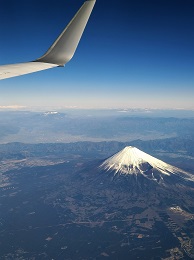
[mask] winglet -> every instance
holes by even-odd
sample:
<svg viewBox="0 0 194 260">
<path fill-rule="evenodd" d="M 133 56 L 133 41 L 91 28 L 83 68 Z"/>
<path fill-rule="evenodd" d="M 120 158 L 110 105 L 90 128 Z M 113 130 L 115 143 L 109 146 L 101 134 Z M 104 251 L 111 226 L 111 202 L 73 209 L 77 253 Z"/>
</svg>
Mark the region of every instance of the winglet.
<svg viewBox="0 0 194 260">
<path fill-rule="evenodd" d="M 45 54 L 36 60 L 35 61 L 39 62 L 50 63 L 55 64 L 59 66 L 62 66 L 68 62 L 73 56 L 80 40 L 89 18 L 95 4 L 96 0 L 87 0 L 82 6 L 67 26 L 56 40 L 48 50 Z"/>
<path fill-rule="evenodd" d="M 68 25 L 45 54 L 37 60 L 30 62 L 5 65 L 0 65 L 0 80 L 22 75 L 31 73 L 55 67 L 62 66 L 68 62 L 73 56 L 82 35 L 95 3 L 95 0 L 89 0 L 84 3 L 80 9 Z"/>
</svg>

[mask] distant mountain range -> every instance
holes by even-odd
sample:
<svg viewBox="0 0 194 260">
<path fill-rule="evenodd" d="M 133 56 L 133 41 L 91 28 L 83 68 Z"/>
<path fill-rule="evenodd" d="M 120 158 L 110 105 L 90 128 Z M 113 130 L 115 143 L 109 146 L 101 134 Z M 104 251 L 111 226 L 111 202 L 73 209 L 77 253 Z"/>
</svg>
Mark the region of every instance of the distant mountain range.
<svg viewBox="0 0 194 260">
<path fill-rule="evenodd" d="M 150 140 L 148 141 L 136 140 L 129 142 L 118 142 L 114 141 L 106 142 L 86 142 L 64 143 L 50 143 L 30 144 L 26 144 L 17 142 L 5 144 L 0 144 L 0 158 L 7 158 L 5 157 L 15 158 L 15 156 L 21 156 L 22 158 L 39 155 L 40 157 L 45 156 L 52 156 L 61 158 L 65 155 L 72 153 L 86 154 L 89 155 L 96 155 L 101 157 L 113 154 L 124 148 L 126 146 L 134 146 L 147 152 L 147 153 L 151 153 L 160 154 L 163 158 L 169 158 L 173 153 L 176 161 L 176 156 L 183 157 L 188 159 L 194 157 L 194 139 L 190 138 L 166 138 L 168 139 Z M 173 155 L 172 158 L 173 161 Z"/>
<path fill-rule="evenodd" d="M 166 111 L 166 117 L 153 117 L 151 113 L 143 114 L 140 116 L 134 116 L 137 114 L 133 114 L 115 112 L 109 115 L 107 111 L 98 112 L 85 110 L 87 111 L 82 112 L 60 113 L 53 111 L 40 113 L 27 111 L 23 112 L 0 112 L 0 143 L 18 142 L 31 143 L 45 143 L 66 142 L 89 141 L 123 141 L 121 142 L 131 141 L 139 139 L 144 140 L 150 140 L 171 138 L 175 137 L 186 138 L 193 138 L 194 121 L 194 117 L 187 118 L 169 117 L 170 115 Z"/>
</svg>

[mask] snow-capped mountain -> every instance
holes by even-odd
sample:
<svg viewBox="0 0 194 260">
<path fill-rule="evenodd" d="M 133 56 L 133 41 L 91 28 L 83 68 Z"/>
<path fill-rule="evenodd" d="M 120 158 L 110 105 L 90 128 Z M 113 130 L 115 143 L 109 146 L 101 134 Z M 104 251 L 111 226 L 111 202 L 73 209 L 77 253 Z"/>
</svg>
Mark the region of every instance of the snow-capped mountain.
<svg viewBox="0 0 194 260">
<path fill-rule="evenodd" d="M 42 115 L 46 116 L 51 115 L 55 115 L 60 114 L 56 111 L 47 111 L 49 112 L 44 112 L 44 114 Z"/>
<path fill-rule="evenodd" d="M 189 181 L 194 182 L 194 176 L 178 168 L 164 162 L 140 150 L 135 147 L 128 146 L 124 148 L 124 149 L 105 160 L 100 166 L 99 168 L 107 172 L 112 172 L 114 176 L 119 177 L 117 176 L 124 175 L 134 175 L 136 176 L 143 175 L 144 177 L 154 181 L 161 182 L 167 177 L 177 177 Z"/>
</svg>

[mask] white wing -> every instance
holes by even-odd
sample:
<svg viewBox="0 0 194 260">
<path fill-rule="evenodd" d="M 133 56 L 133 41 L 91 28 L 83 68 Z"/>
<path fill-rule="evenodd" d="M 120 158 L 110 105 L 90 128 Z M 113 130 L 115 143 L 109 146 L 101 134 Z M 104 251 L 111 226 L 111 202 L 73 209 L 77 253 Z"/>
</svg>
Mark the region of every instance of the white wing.
<svg viewBox="0 0 194 260">
<path fill-rule="evenodd" d="M 0 65 L 0 80 L 13 77 L 35 72 L 55 67 L 62 66 L 68 62 L 73 56 L 80 40 L 89 18 L 95 3 L 95 0 L 87 0 L 82 6 L 64 30 L 44 55 L 34 61 L 25 63 L 12 64 L 8 65 Z"/>
<path fill-rule="evenodd" d="M 6 65 L 0 66 L 0 80 L 13 77 L 22 75 L 39 71 L 55 67 L 59 66 L 58 65 L 49 63 L 37 62 L 28 62 L 26 63 L 21 63 Z"/>
</svg>

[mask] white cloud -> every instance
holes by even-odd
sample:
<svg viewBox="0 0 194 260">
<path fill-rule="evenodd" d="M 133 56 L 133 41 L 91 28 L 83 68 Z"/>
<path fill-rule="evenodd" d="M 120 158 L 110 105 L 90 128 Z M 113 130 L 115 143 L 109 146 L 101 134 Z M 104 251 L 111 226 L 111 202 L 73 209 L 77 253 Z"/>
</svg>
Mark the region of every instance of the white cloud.
<svg viewBox="0 0 194 260">
<path fill-rule="evenodd" d="M 0 109 L 14 109 L 14 110 L 26 108 L 26 106 L 14 105 L 11 105 L 7 106 L 0 106 Z"/>
</svg>

